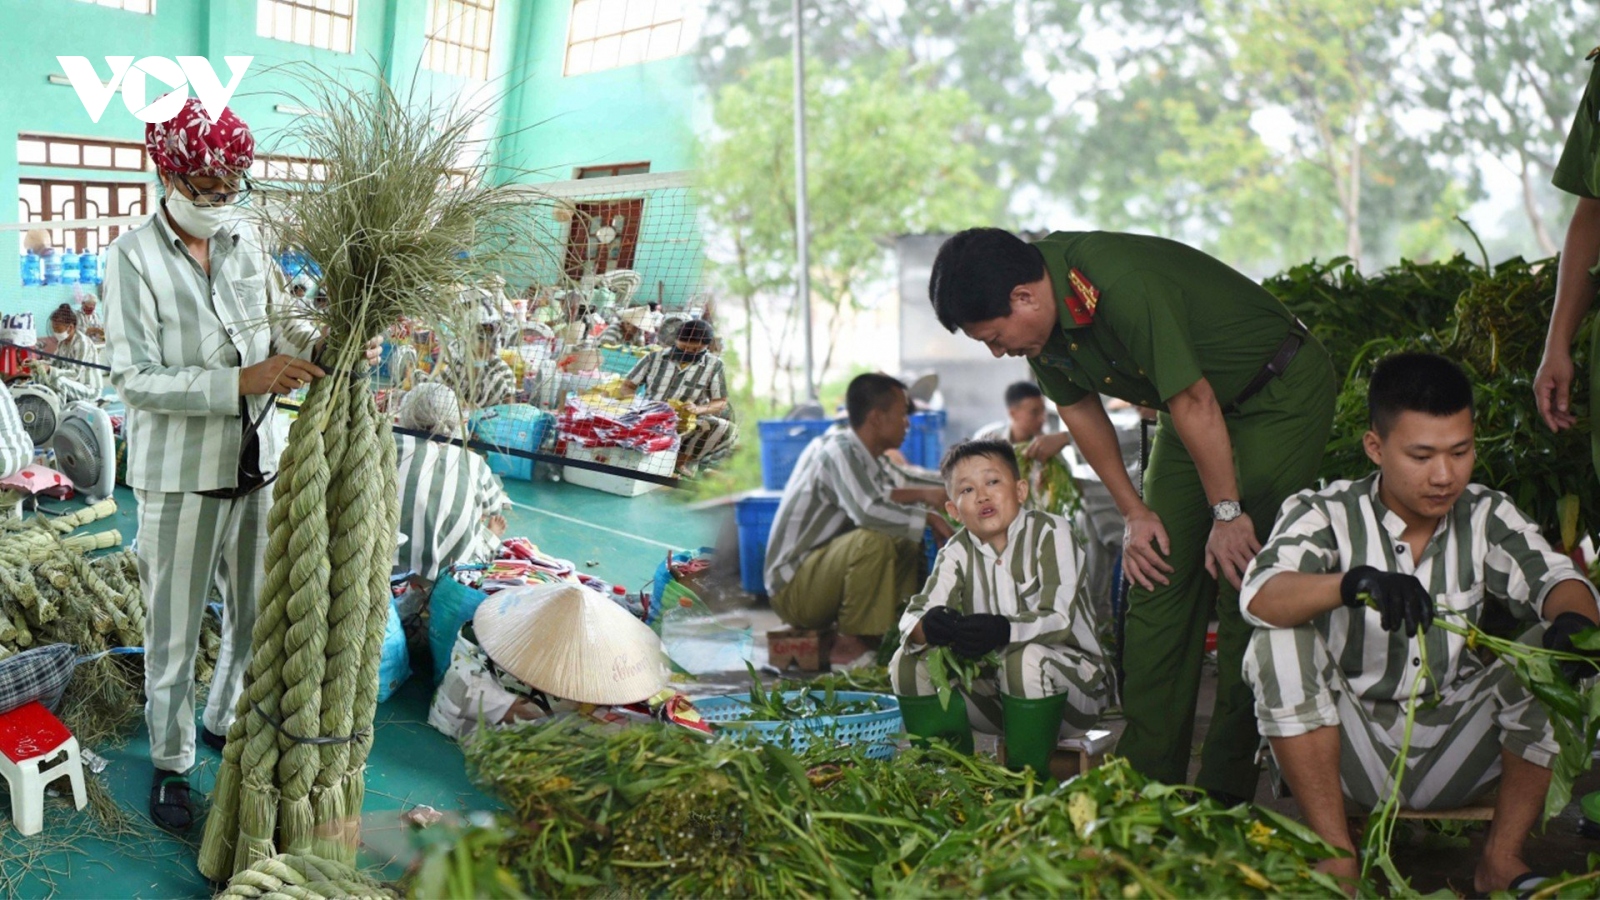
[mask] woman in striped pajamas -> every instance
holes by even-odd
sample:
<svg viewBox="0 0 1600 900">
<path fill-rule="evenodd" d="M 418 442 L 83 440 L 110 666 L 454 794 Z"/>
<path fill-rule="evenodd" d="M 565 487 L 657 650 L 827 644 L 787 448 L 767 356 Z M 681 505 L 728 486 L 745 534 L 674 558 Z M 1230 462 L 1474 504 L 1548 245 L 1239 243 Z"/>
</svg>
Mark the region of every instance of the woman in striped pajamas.
<svg viewBox="0 0 1600 900">
<path fill-rule="evenodd" d="M 1530 891 L 1539 881 L 1522 858 L 1522 845 L 1543 809 L 1558 748 L 1547 713 L 1504 662 L 1482 665 L 1461 636 L 1430 628 L 1437 607 L 1477 623 L 1488 594 L 1505 598 L 1519 619 L 1544 620 L 1523 638 L 1573 653 L 1572 637 L 1600 620 L 1596 591 L 1567 557 L 1552 550 L 1535 525 L 1502 493 L 1469 482 L 1474 462 L 1473 393 L 1465 373 L 1441 356 L 1407 353 L 1381 361 L 1371 376 L 1366 450 L 1379 473 L 1292 496 L 1284 505 L 1269 539 L 1246 573 L 1239 603 L 1253 626 L 1242 673 L 1254 690 L 1258 723 L 1308 825 L 1329 843 L 1352 853 L 1318 867 L 1354 883 L 1359 871 L 1345 813 L 1347 804 L 1373 810 L 1395 789 L 1389 776 L 1407 730 L 1412 741 L 1399 787 L 1405 806 L 1421 810 L 1461 807 L 1500 782 L 1493 819 L 1475 875 L 1476 893 Z M 1405 703 L 1425 675 L 1427 697 L 1407 729 Z M 1568 680 L 1595 674 L 1593 665 L 1564 663 Z"/>
</svg>

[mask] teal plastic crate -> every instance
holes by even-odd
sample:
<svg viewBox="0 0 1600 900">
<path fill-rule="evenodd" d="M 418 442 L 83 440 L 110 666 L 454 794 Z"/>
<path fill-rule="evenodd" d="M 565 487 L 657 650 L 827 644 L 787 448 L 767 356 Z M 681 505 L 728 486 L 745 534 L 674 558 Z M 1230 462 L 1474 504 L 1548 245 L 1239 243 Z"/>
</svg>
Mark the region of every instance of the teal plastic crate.
<svg viewBox="0 0 1600 900">
<path fill-rule="evenodd" d="M 490 407 L 474 413 L 471 420 L 473 440 L 498 448 L 511 449 L 533 452 L 540 449 L 553 424 L 553 416 L 533 406 L 524 404 L 508 404 Z M 531 481 L 533 476 L 533 460 L 504 453 L 485 452 L 490 470 L 501 476 Z"/>
<path fill-rule="evenodd" d="M 865 748 L 867 757 L 883 760 L 891 759 L 897 751 L 897 736 L 903 729 L 902 717 L 895 696 L 867 692 L 837 691 L 834 696 L 837 701 L 875 701 L 879 708 L 874 712 L 840 716 L 818 716 L 786 721 L 734 721 L 749 711 L 749 705 L 736 695 L 694 699 L 695 710 L 720 734 L 750 735 L 760 742 L 778 744 L 798 753 L 803 751 L 816 741 L 834 745 L 858 745 Z M 801 691 L 784 692 L 785 700 L 793 700 L 801 696 Z M 813 696 L 822 696 L 822 691 L 812 691 Z"/>
<path fill-rule="evenodd" d="M 602 371 L 626 376 L 648 352 L 641 349 L 616 348 L 600 346 Z"/>
</svg>

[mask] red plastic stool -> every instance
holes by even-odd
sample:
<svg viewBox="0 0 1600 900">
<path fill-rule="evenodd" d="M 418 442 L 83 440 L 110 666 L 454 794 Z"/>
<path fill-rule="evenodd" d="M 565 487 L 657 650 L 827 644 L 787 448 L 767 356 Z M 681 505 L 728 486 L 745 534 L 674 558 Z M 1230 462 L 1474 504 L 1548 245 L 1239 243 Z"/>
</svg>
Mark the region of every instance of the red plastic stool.
<svg viewBox="0 0 1600 900">
<path fill-rule="evenodd" d="M 87 803 L 82 764 L 78 742 L 68 729 L 39 702 L 31 702 L 0 716 L 0 772 L 9 784 L 14 825 L 23 836 L 35 834 L 42 828 L 45 787 L 62 776 L 69 777 L 76 809 L 82 809 Z"/>
</svg>

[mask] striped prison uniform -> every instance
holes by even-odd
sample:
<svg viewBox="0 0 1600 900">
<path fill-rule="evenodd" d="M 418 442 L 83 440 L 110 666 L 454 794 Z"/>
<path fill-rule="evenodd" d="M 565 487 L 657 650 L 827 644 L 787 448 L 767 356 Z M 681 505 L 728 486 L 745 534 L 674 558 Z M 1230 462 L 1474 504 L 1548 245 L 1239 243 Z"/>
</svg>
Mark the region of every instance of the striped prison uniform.
<svg viewBox="0 0 1600 900">
<path fill-rule="evenodd" d="M 517 386 L 514 372 L 508 363 L 496 356 L 489 359 L 475 362 L 469 368 L 446 362 L 432 379 L 449 386 L 469 409 L 480 409 L 514 402 Z"/>
<path fill-rule="evenodd" d="M 483 524 L 486 516 L 507 510 L 511 502 L 483 456 L 462 447 L 405 435 L 396 435 L 398 479 L 401 501 L 401 532 L 407 539 L 400 549 L 402 564 L 423 579 L 432 582 L 451 565 L 489 561 L 499 549 L 500 540 Z"/>
<path fill-rule="evenodd" d="M 651 353 L 640 360 L 624 379 L 628 382 L 642 387 L 648 400 L 673 401 L 702 405 L 728 398 L 724 362 L 708 351 L 693 363 L 683 365 L 671 359 L 669 349 Z M 699 415 L 692 431 L 682 436 L 679 457 L 681 462 L 712 461 L 732 453 L 738 437 L 738 426 L 724 415 Z"/>
<path fill-rule="evenodd" d="M 1338 482 L 1321 491 L 1303 491 L 1286 501 L 1268 542 L 1246 573 L 1240 600 L 1244 617 L 1256 627 L 1244 659 L 1244 676 L 1255 692 L 1260 732 L 1267 737 L 1291 737 L 1325 726 L 1341 727 L 1341 778 L 1347 798 L 1369 809 L 1391 790 L 1388 773 L 1402 741 L 1407 698 L 1422 670 L 1418 639 L 1383 631 L 1377 611 L 1341 607 L 1294 628 L 1274 627 L 1252 615 L 1249 606 L 1263 584 L 1281 572 L 1337 573 L 1362 564 L 1416 576 L 1442 609 L 1439 615 L 1478 622 L 1486 594 L 1506 598 L 1519 620 L 1539 617 L 1547 593 L 1559 582 L 1578 579 L 1593 592 L 1569 559 L 1553 551 L 1535 526 L 1504 494 L 1472 483 L 1442 520 L 1416 563 L 1404 538 L 1405 523 L 1378 498 L 1379 475 Z M 1439 705 L 1418 707 L 1401 791 L 1408 806 L 1418 809 L 1450 808 L 1467 803 L 1499 776 L 1501 749 L 1548 768 L 1557 749 L 1546 713 L 1500 661 L 1486 667 L 1466 647 L 1464 638 L 1435 627 L 1425 633 L 1429 677 L 1423 697 L 1432 699 L 1437 685 Z M 1524 637 L 1535 639 L 1542 625 Z"/>
<path fill-rule="evenodd" d="M 1073 737 L 1094 726 L 1107 701 L 1104 658 L 1098 637 L 1095 611 L 1084 594 L 1082 555 L 1067 520 L 1038 511 L 1021 511 L 1007 529 L 1007 545 L 1000 552 L 961 528 L 940 551 L 924 590 L 913 597 L 899 624 L 903 643 L 888 666 L 895 691 L 908 697 L 934 694 L 925 659 L 929 645 L 912 643 L 910 635 L 925 613 L 936 606 L 947 606 L 963 614 L 1000 614 L 1011 621 L 1010 643 L 1000 651 L 1002 663 L 994 676 L 977 679 L 968 701 L 970 718 L 980 730 L 1001 733 L 1000 694 L 1032 699 L 1068 694 L 1062 724 Z"/>
<path fill-rule="evenodd" d="M 646 345 L 645 333 L 642 328 L 635 328 L 634 338 L 630 340 L 624 335 L 621 321 L 611 323 L 601 333 L 596 340 L 596 344 L 602 346 L 608 345 L 641 347 Z"/>
<path fill-rule="evenodd" d="M 889 465 L 880 457 L 874 457 L 854 432 L 848 429 L 816 437 L 803 451 L 784 490 L 768 540 L 764 577 L 774 611 L 790 626 L 811 629 L 836 627 L 847 635 L 882 635 L 895 623 L 897 605 L 914 591 L 923 556 L 921 543 L 926 523 L 926 510 L 889 500 L 892 483 Z"/>
<path fill-rule="evenodd" d="M 45 380 L 65 401 L 94 400 L 100 397 L 104 386 L 104 378 L 101 370 L 87 366 L 80 366 L 57 360 L 49 360 L 49 376 Z M 69 341 L 58 342 L 55 352 L 59 355 L 97 365 L 101 364 L 100 352 L 80 329 Z"/>
<path fill-rule="evenodd" d="M 264 418 L 259 433 L 259 470 L 274 474 L 286 438 L 270 395 L 240 396 L 240 371 L 282 352 L 309 358 L 318 335 L 308 321 L 284 315 L 287 299 L 273 263 L 245 226 L 211 236 L 208 274 L 188 252 L 160 211 L 122 235 L 110 246 L 103 288 L 112 382 L 126 405 L 127 481 L 138 499 L 138 533 L 135 544 L 142 589 L 149 605 L 145 634 L 146 718 L 153 762 L 162 769 L 186 771 L 194 762 L 194 662 L 206 598 L 214 582 L 224 601 L 221 654 L 204 714 L 206 728 L 224 734 L 231 723 L 250 652 L 250 636 L 262 577 L 271 489 L 230 500 L 198 493 L 237 488 L 246 422 Z"/>
<path fill-rule="evenodd" d="M 10 477 L 32 462 L 34 451 L 33 442 L 24 428 L 9 388 L 0 383 L 0 478 Z"/>
</svg>

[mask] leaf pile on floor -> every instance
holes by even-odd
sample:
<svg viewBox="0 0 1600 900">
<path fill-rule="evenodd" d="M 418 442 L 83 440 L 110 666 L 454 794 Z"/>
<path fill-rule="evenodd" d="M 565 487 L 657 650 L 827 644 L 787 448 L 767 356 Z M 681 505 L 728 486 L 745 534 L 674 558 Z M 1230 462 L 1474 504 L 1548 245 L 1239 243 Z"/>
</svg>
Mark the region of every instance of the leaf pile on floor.
<svg viewBox="0 0 1600 900">
<path fill-rule="evenodd" d="M 1054 789 L 979 757 L 961 755 L 939 745 L 908 750 L 892 761 L 874 762 L 853 749 L 816 749 L 797 756 L 773 745 L 751 748 L 654 725 L 611 732 L 560 720 L 543 726 L 480 730 L 466 748 L 470 770 L 511 810 L 492 840 L 470 832 L 462 838 L 497 852 L 501 869 L 452 884 L 446 892 L 503 896 L 507 882 L 538 895 L 793 896 L 931 896 L 1077 894 L 1148 896 L 1336 895 L 1336 886 L 1309 868 L 1333 852 L 1304 828 L 1263 809 L 1223 809 L 1193 792 L 1153 784 L 1117 760 Z"/>
</svg>

